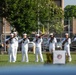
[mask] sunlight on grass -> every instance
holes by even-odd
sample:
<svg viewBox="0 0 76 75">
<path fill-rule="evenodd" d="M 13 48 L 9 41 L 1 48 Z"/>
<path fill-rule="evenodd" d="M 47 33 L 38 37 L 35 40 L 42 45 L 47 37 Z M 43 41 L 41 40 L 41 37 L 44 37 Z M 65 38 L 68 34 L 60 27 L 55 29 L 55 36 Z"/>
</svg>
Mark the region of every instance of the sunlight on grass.
<svg viewBox="0 0 76 75">
<path fill-rule="evenodd" d="M 2 55 L 0 55 L 0 66 L 18 66 L 22 65 L 20 66 L 25 65 L 43 65 L 45 63 L 37 62 L 39 63 L 35 62 L 35 55 L 33 54 L 29 54 L 29 62 L 28 63 L 24 62 L 21 62 L 22 55 L 20 54 L 17 55 L 17 61 L 14 63 L 12 63 L 8 62 L 8 55 L 6 54 Z M 72 54 L 72 62 L 65 63 L 68 65 L 75 65 L 76 63 L 76 54 Z M 46 60 L 46 54 L 43 54 L 44 60 L 45 62 Z"/>
</svg>

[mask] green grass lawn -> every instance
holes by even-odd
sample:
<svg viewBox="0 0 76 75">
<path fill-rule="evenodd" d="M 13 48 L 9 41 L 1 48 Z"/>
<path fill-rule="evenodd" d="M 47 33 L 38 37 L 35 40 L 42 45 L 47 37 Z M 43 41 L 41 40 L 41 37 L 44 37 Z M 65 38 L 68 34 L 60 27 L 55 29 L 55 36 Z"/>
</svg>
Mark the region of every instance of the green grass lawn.
<svg viewBox="0 0 76 75">
<path fill-rule="evenodd" d="M 2 55 L 0 55 L 0 66 L 10 66 L 14 65 L 12 66 L 17 65 L 39 65 L 37 64 L 41 65 L 39 64 L 45 64 L 41 62 L 36 63 L 38 62 L 35 62 L 35 55 L 33 54 L 29 54 L 29 62 L 28 63 L 24 62 L 21 62 L 22 55 L 21 54 L 17 54 L 17 61 L 14 63 L 12 63 L 8 62 L 8 55 L 6 54 Z M 44 60 L 45 62 L 46 58 L 45 53 L 44 55 L 43 53 Z"/>
<path fill-rule="evenodd" d="M 43 65 L 45 63 L 37 62 L 39 63 L 35 62 L 35 55 L 33 54 L 29 54 L 29 62 L 28 63 L 24 62 L 21 62 L 21 58 L 22 58 L 21 54 L 18 54 L 17 57 L 17 61 L 14 63 L 12 63 L 8 62 L 8 55 L 6 54 L 2 54 L 4 55 L 0 55 L 0 66 L 15 66 L 20 65 L 18 66 L 22 65 L 20 66 L 25 65 Z M 76 63 L 76 54 L 72 54 L 72 62 L 69 62 L 66 64 L 71 65 L 75 65 Z M 44 60 L 45 62 L 46 60 L 46 54 L 43 54 Z"/>
</svg>

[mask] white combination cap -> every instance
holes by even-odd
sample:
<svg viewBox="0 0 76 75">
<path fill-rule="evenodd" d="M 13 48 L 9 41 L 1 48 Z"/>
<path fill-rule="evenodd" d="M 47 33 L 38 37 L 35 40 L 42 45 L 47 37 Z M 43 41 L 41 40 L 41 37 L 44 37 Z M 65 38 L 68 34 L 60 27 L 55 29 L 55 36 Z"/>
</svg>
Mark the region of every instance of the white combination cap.
<svg viewBox="0 0 76 75">
<path fill-rule="evenodd" d="M 27 35 L 25 32 L 23 35 Z"/>
<path fill-rule="evenodd" d="M 36 36 L 39 36 L 39 34 L 36 34 Z"/>
<path fill-rule="evenodd" d="M 65 33 L 65 35 L 70 35 L 67 33 Z"/>
<path fill-rule="evenodd" d="M 53 35 L 53 33 L 50 33 L 50 35 Z"/>
</svg>

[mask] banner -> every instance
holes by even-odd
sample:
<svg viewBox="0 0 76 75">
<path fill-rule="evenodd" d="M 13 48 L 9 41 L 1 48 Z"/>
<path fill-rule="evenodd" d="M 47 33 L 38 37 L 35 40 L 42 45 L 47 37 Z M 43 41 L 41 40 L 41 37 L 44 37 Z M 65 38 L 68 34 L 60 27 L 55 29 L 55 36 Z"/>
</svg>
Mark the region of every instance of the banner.
<svg viewBox="0 0 76 75">
<path fill-rule="evenodd" d="M 53 64 L 65 64 L 65 51 L 56 50 L 58 51 L 54 51 L 53 54 Z"/>
</svg>

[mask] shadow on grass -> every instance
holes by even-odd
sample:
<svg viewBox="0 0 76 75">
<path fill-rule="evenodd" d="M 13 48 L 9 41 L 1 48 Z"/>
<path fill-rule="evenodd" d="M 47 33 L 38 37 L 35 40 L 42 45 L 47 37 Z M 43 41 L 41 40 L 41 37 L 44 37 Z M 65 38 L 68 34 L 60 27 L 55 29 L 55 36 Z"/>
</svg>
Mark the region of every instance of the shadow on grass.
<svg viewBox="0 0 76 75">
<path fill-rule="evenodd" d="M 7 60 L 5 61 L 1 60 L 3 61 L 0 61 L 1 62 L 9 62 Z"/>
</svg>

